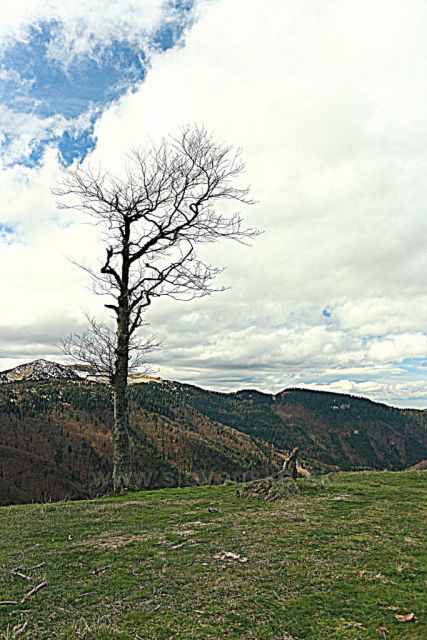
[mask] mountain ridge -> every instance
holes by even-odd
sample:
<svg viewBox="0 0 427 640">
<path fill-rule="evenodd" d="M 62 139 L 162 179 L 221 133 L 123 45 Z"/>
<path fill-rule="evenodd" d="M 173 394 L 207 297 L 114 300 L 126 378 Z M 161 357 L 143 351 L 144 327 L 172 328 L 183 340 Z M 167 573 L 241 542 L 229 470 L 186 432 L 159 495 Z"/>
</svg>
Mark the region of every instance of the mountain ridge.
<svg viewBox="0 0 427 640">
<path fill-rule="evenodd" d="M 41 382 L 55 379 L 59 380 L 63 379 L 92 382 L 109 383 L 104 377 L 99 378 L 93 373 L 93 368 L 88 365 L 72 364 L 63 364 L 43 359 L 38 359 L 22 364 L 15 367 L 0 371 L 0 384 L 8 384 L 27 380 Z M 227 396 L 237 396 L 241 397 L 254 395 L 275 400 L 285 395 L 296 391 L 322 395 L 323 394 L 336 397 L 351 398 L 367 401 L 376 405 L 402 410 L 427 411 L 427 409 L 415 409 L 408 407 L 401 407 L 372 399 L 367 396 L 341 392 L 329 391 L 321 389 L 313 389 L 306 387 L 292 387 L 286 387 L 276 393 L 259 390 L 255 388 L 244 388 L 233 391 L 219 391 L 212 389 L 203 389 L 210 393 L 216 393 Z M 202 388 L 190 383 L 164 379 L 158 377 L 134 373 L 129 376 L 129 384 L 148 383 L 154 382 L 175 384 L 197 388 Z M 32 375 L 26 375 L 33 370 L 37 372 Z M 49 375 L 49 369 L 53 372 Z"/>
<path fill-rule="evenodd" d="M 284 453 L 298 445 L 311 471 L 377 469 L 404 470 L 427 460 L 427 412 L 414 409 L 400 409 L 355 396 L 308 389 L 291 388 L 274 395 L 252 390 L 224 393 L 177 382 L 156 380 L 130 385 L 129 390 L 132 446 L 137 485 L 142 488 L 217 483 L 225 480 L 242 481 L 267 475 L 282 466 Z M 0 385 L 0 503 L 53 500 L 69 497 L 91 497 L 107 490 L 111 474 L 113 413 L 111 388 L 107 385 L 80 379 L 47 379 L 40 381 L 24 379 Z"/>
</svg>

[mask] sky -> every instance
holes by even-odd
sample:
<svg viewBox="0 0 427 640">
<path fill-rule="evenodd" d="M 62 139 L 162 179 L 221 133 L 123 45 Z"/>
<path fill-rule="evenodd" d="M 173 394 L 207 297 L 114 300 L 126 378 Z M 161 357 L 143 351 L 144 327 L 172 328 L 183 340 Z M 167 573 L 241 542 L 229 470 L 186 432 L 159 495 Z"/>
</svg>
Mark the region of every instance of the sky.
<svg viewBox="0 0 427 640">
<path fill-rule="evenodd" d="M 62 168 L 79 162 L 112 170 L 130 147 L 174 133 L 189 123 L 204 124 L 217 140 L 242 148 L 246 166 L 243 184 L 250 183 L 255 204 L 240 210 L 247 223 L 265 232 L 248 247 L 226 242 L 202 249 L 202 256 L 226 268 L 218 281 L 230 290 L 192 303 L 159 300 L 148 310 L 147 319 L 164 344 L 152 358 L 154 374 L 219 390 L 255 388 L 274 394 L 286 387 L 300 386 L 361 395 L 399 406 L 427 407 L 427 118 L 427 4 L 422 0 L 113 0 L 2 0 L 0 4 L 0 261 L 0 370 L 38 358 L 63 360 L 57 346 L 61 338 L 84 327 L 86 311 L 104 320 L 103 300 L 92 293 L 86 274 L 73 265 L 72 260 L 95 264 L 105 254 L 96 232 L 80 214 L 59 210 L 51 192 Z"/>
</svg>

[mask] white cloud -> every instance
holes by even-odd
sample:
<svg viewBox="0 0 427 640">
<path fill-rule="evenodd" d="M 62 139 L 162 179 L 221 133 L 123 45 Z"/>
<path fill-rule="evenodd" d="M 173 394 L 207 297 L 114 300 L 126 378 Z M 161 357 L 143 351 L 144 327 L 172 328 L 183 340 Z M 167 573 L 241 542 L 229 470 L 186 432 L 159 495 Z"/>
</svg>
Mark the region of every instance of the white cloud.
<svg viewBox="0 0 427 640">
<path fill-rule="evenodd" d="M 383 399 L 424 397 L 422 381 L 412 379 L 400 363 L 407 358 L 427 358 L 427 297 L 425 291 L 427 219 L 427 123 L 424 110 L 427 99 L 427 7 L 422 0 L 341 0 L 302 0 L 297 3 L 285 0 L 221 0 L 198 3 L 197 21 L 186 36 L 185 46 L 153 57 L 147 78 L 135 93 L 123 97 L 104 114 L 95 128 L 99 140 L 91 160 L 113 167 L 127 146 L 174 130 L 188 122 L 203 122 L 222 140 L 244 147 L 248 176 L 259 203 L 244 213 L 247 221 L 266 230 L 251 249 L 227 244 L 203 249 L 212 261 L 229 266 L 221 280 L 232 285 L 231 292 L 189 305 L 161 302 L 149 314 L 154 326 L 167 341 L 158 359 L 161 374 L 223 389 L 250 385 L 277 390 L 287 385 L 337 380 L 334 387 Z M 53 305 L 71 318 L 78 317 L 82 279 L 64 266 L 59 269 L 50 303 L 48 290 L 36 318 L 48 317 Z M 160 3 L 143 5 L 152 8 L 151 24 L 135 2 L 105 3 L 108 16 L 119 4 L 124 10 L 114 29 L 131 39 L 158 20 Z M 67 16 L 74 53 L 79 51 L 78 3 L 42 3 L 54 14 Z M 84 240 L 85 233 L 75 227 L 56 231 L 55 252 Z M 80 33 L 96 32 L 101 42 L 114 36 L 94 16 L 96 2 L 84 13 L 87 24 Z M 57 260 L 46 242 L 32 248 L 43 264 Z M 58 292 L 72 283 L 67 300 Z M 11 280 L 16 291 L 23 273 Z M 329 319 L 321 315 L 325 306 L 332 311 Z M 46 176 L 40 190 L 47 189 L 50 178 Z M 34 218 L 44 215 L 40 206 Z"/>
<path fill-rule="evenodd" d="M 64 131 L 67 126 L 67 121 L 62 115 L 57 115 L 45 118 L 42 118 L 30 113 L 21 113 L 7 108 L 0 104 L 0 145 L 2 145 L 0 156 L 0 169 L 21 161 L 28 158 L 33 150 L 41 140 L 45 139 L 53 135 L 59 135 Z M 13 132 L 8 141 L 7 137 L 12 131 Z"/>
<path fill-rule="evenodd" d="M 368 356 L 371 361 L 385 362 L 396 361 L 398 362 L 408 358 L 422 358 L 427 356 L 427 335 L 421 334 L 401 334 L 394 336 L 389 336 L 379 339 L 373 340 L 368 349 Z"/>
<path fill-rule="evenodd" d="M 73 0 L 73 2 L 60 0 L 3 0 L 0 4 L 0 54 L 16 43 L 30 43 L 34 33 L 48 27 L 49 35 L 47 58 L 62 65 L 66 74 L 70 64 L 86 57 L 98 60 L 106 50 L 114 59 L 115 52 L 109 49 L 117 40 L 126 42 L 143 56 L 147 65 L 156 48 L 154 36 L 160 28 L 169 27 L 178 31 L 189 22 L 191 16 L 176 10 L 173 0 L 123 0 L 119 3 L 114 0 Z M 76 134 L 94 113 L 91 105 L 79 118 L 69 119 L 59 114 L 48 116 L 36 114 L 41 102 L 30 96 L 29 89 L 35 85 L 37 90 L 38 77 L 22 77 L 15 69 L 0 67 L 0 82 L 10 82 L 16 95 L 9 97 L 9 108 L 0 104 L 0 160 L 4 166 L 27 159 L 40 142 L 60 136 L 67 130 Z M 52 91 L 61 92 L 61 83 L 57 79 L 52 85 Z M 122 82 L 124 91 L 128 86 L 128 78 Z M 25 72 L 29 75 L 31 62 Z"/>
<path fill-rule="evenodd" d="M 25 113 L 0 105 L 0 171 L 5 170 L 19 163 L 27 164 L 32 153 L 41 142 L 45 146 L 54 147 L 54 140 L 59 140 L 66 130 L 72 136 L 76 136 L 89 129 L 92 116 L 96 113 L 97 109 L 91 105 L 85 112 L 74 118 L 67 118 L 60 114 L 42 117 L 32 113 Z"/>
<path fill-rule="evenodd" d="M 397 406 L 408 407 L 408 399 L 410 399 L 411 406 L 424 408 L 427 400 L 427 386 L 426 382 L 421 380 L 400 382 L 376 381 L 357 382 L 345 379 L 328 384 L 300 384 L 298 387 L 331 392 L 349 394 L 366 397 Z"/>
<path fill-rule="evenodd" d="M 92 55 L 98 47 L 108 47 L 113 40 L 124 40 L 136 44 L 148 44 L 147 38 L 160 26 L 177 19 L 178 15 L 169 0 L 114 0 L 3 0 L 0 4 L 0 45 L 6 46 L 15 41 L 26 41 L 31 27 L 38 27 L 45 22 L 53 22 L 57 25 L 50 46 L 50 54 L 52 58 L 61 62 L 66 66 L 76 57 L 83 55 Z"/>
</svg>

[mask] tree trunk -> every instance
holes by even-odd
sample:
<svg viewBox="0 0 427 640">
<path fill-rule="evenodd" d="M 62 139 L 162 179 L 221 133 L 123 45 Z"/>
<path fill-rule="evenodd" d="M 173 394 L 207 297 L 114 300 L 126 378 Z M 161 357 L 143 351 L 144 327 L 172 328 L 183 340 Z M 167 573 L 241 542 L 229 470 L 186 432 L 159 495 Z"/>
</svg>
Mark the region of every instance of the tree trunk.
<svg viewBox="0 0 427 640">
<path fill-rule="evenodd" d="M 290 477 L 295 480 L 296 480 L 298 472 L 297 471 L 297 460 L 299 452 L 298 446 L 292 450 L 292 452 L 285 461 L 281 472 L 279 473 L 279 477 Z"/>
<path fill-rule="evenodd" d="M 127 393 L 128 380 L 129 338 L 129 328 L 128 313 L 125 304 L 124 307 L 119 309 L 117 328 L 117 352 L 115 373 L 113 383 L 114 405 L 114 430 L 113 434 L 114 452 L 113 482 L 114 490 L 120 494 L 130 488 L 131 478 L 131 464 L 130 455 L 129 432 L 128 398 Z"/>
<path fill-rule="evenodd" d="M 276 500 L 291 498 L 299 494 L 300 490 L 296 481 L 298 475 L 297 464 L 297 460 L 299 452 L 299 448 L 294 448 L 283 464 L 282 470 L 269 477 L 251 482 L 247 484 L 237 491 L 237 496 L 245 498 L 263 498 L 268 502 Z"/>
<path fill-rule="evenodd" d="M 122 266 L 121 275 L 121 289 L 118 298 L 117 317 L 116 361 L 113 382 L 114 404 L 114 432 L 113 436 L 114 448 L 113 483 L 114 491 L 122 494 L 131 487 L 131 464 L 129 434 L 129 418 L 127 389 L 128 385 L 129 353 L 129 270 L 130 266 L 129 257 L 130 222 L 125 220 L 123 232 Z"/>
</svg>

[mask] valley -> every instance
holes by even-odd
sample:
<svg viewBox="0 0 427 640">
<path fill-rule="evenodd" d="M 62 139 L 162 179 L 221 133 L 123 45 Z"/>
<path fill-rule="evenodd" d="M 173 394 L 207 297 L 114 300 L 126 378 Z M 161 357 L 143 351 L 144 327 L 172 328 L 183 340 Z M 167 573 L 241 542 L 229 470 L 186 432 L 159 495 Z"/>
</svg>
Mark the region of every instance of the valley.
<svg viewBox="0 0 427 640">
<path fill-rule="evenodd" d="M 385 469 L 404 470 L 427 460 L 427 419 L 424 411 L 397 409 L 357 397 L 291 388 L 273 396 L 250 390 L 224 394 L 176 382 L 156 381 L 133 384 L 129 388 L 134 485 L 143 489 L 245 481 L 267 476 L 281 467 L 285 453 L 295 446 L 300 448 L 304 467 L 311 473 L 325 473 L 335 470 Z M 54 378 L 8 382 L 0 385 L 0 504 L 6 504 L 95 497 L 108 492 L 112 466 L 112 432 L 113 416 L 111 392 L 107 385 L 83 380 L 78 376 L 70 379 Z"/>
</svg>

